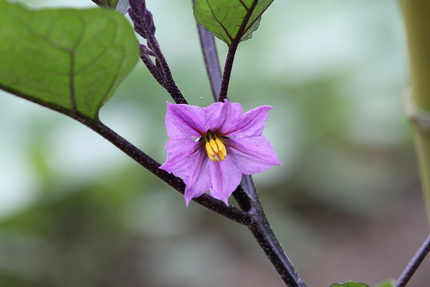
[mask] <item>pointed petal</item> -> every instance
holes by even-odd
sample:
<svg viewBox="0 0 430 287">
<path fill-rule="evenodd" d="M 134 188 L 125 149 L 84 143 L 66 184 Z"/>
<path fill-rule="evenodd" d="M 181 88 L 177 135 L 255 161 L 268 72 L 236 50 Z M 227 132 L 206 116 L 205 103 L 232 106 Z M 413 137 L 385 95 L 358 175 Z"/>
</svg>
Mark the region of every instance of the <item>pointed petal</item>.
<svg viewBox="0 0 430 287">
<path fill-rule="evenodd" d="M 228 199 L 240 183 L 242 175 L 242 173 L 236 166 L 231 159 L 227 156 L 224 161 L 216 162 L 209 162 L 209 168 L 211 180 L 212 185 L 210 191 L 212 197 L 222 200 L 228 206 Z"/>
<path fill-rule="evenodd" d="M 262 135 L 264 128 L 264 124 L 267 119 L 268 115 L 268 111 L 274 107 L 268 106 L 262 106 L 251 110 L 242 115 L 239 120 L 238 120 L 233 124 L 228 127 L 231 129 L 225 131 L 224 135 L 234 137 L 243 137 L 258 136 Z"/>
<path fill-rule="evenodd" d="M 269 141 L 263 136 L 258 136 L 254 137 L 246 137 L 238 139 L 229 139 L 225 140 L 225 144 L 228 145 L 227 157 L 229 157 L 243 174 L 253 174 L 261 172 L 275 165 L 281 165 L 281 163 L 277 157 Z"/>
<path fill-rule="evenodd" d="M 208 166 L 211 162 L 206 155 L 200 154 L 200 156 L 195 160 L 190 173 L 189 176 L 183 178 L 185 184 L 186 184 L 184 196 L 185 198 L 187 207 L 192 198 L 196 198 L 200 196 L 210 189 L 211 184 L 209 168 Z"/>
<path fill-rule="evenodd" d="M 200 146 L 200 142 L 195 142 L 190 139 L 183 139 L 179 140 L 172 140 L 167 143 L 165 148 L 168 152 L 166 162 L 159 168 L 172 173 L 176 176 L 181 177 L 189 176 L 191 171 L 192 167 L 191 167 L 200 156 L 199 153 L 201 153 Z"/>
<path fill-rule="evenodd" d="M 199 137 L 206 132 L 206 125 L 204 121 L 204 109 L 199 107 L 183 104 L 172 104 L 168 102 L 167 105 L 166 122 L 166 126 L 168 135 L 171 140 L 190 138 L 194 139 Z"/>
<path fill-rule="evenodd" d="M 224 103 L 220 102 L 214 103 L 209 106 L 205 109 L 205 120 L 208 128 L 213 131 L 219 131 L 221 134 L 225 128 L 229 128 L 230 125 L 237 122 L 242 114 L 242 109 L 240 103 L 232 103 L 227 100 L 226 99 Z"/>
</svg>

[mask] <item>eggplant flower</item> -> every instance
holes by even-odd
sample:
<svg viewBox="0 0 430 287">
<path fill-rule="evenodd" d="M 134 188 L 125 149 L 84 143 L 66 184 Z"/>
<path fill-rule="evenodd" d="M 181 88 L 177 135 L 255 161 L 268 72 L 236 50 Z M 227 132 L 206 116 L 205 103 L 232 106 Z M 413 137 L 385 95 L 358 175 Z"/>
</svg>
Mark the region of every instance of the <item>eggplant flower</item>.
<svg viewBox="0 0 430 287">
<path fill-rule="evenodd" d="M 182 178 L 186 185 L 184 194 L 187 207 L 192 198 L 197 198 L 209 190 L 212 197 L 219 199 L 228 205 L 228 199 L 240 183 L 243 173 L 248 175 L 261 172 L 273 166 L 281 164 L 267 138 L 262 135 L 265 122 L 268 116 L 268 110 L 274 107 L 268 106 L 261 106 L 242 114 L 242 106 L 238 103 L 231 103 L 226 99 L 225 102 L 214 103 L 205 108 L 183 104 L 175 104 L 167 103 L 166 126 L 168 135 L 170 139 L 166 144 L 167 160 L 160 168 Z"/>
</svg>

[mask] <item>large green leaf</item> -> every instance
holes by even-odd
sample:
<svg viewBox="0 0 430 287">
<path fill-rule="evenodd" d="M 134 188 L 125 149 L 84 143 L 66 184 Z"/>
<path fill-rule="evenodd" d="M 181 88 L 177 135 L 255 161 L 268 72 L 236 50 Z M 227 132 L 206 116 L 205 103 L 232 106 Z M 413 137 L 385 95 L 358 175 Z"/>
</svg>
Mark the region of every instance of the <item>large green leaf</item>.
<svg viewBox="0 0 430 287">
<path fill-rule="evenodd" d="M 42 105 L 72 116 L 80 114 L 92 119 L 96 120 L 101 106 L 106 103 L 126 75 L 132 70 L 138 59 L 138 44 L 132 28 L 124 16 L 117 12 L 98 8 L 85 10 L 63 9 L 42 10 L 38 11 L 29 10 L 17 4 L 13 4 L 0 0 L 0 89 L 4 90 Z"/>
<path fill-rule="evenodd" d="M 197 21 L 216 36 L 225 42 L 230 45 L 235 41 L 243 41 L 251 38 L 253 32 L 257 29 L 263 13 L 274 0 L 196 0 L 194 6 L 194 13 Z"/>
</svg>

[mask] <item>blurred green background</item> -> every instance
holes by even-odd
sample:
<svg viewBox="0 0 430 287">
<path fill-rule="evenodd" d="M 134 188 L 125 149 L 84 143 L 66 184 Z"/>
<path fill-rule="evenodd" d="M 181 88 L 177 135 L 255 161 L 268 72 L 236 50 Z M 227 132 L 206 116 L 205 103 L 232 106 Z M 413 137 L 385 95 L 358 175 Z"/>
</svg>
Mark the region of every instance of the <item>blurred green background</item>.
<svg viewBox="0 0 430 287">
<path fill-rule="evenodd" d="M 353 280 L 373 285 L 389 277 L 398 277 L 425 237 L 428 230 L 410 131 L 402 113 L 402 96 L 407 90 L 407 57 L 400 8 L 395 0 L 325 1 L 294 1 L 276 0 L 269 8 L 253 38 L 240 45 L 234 68 L 229 95 L 231 100 L 242 103 L 245 111 L 260 105 L 273 105 L 265 130 L 283 164 L 254 177 L 269 220 L 290 258 L 309 287 Z M 246 228 L 218 216 L 193 203 L 187 208 L 181 195 L 161 182 L 88 128 L 66 117 L 0 91 L 0 286 L 12 287 L 143 286 L 148 287 L 285 286 Z M 164 126 L 165 102 L 171 100 L 166 92 L 156 84 L 142 64 L 138 64 L 111 100 L 101 111 L 102 121 L 161 163 L 165 161 L 167 137 Z M 212 100 L 201 54 L 190 1 L 149 1 L 147 5 L 154 15 L 158 39 L 180 88 L 191 105 L 207 106 Z M 55 1 L 21 0 L 33 7 L 59 6 L 93 7 L 92 1 Z M 430 279 L 428 259 L 408 286 L 413 287 L 427 286 Z M 218 44 L 221 60 L 225 55 L 225 43 Z"/>
</svg>

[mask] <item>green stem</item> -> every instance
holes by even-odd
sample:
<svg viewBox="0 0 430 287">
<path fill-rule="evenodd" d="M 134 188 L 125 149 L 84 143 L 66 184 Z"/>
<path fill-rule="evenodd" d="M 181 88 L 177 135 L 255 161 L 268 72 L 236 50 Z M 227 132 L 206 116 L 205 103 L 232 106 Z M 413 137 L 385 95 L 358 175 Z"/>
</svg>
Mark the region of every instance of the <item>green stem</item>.
<svg viewBox="0 0 430 287">
<path fill-rule="evenodd" d="M 415 145 L 418 158 L 420 172 L 420 176 L 423 187 L 425 201 L 427 206 L 427 212 L 429 219 L 430 224 L 430 135 L 428 131 L 419 130 L 421 129 L 416 126 L 412 128 L 414 136 Z"/>
<path fill-rule="evenodd" d="M 430 26 L 430 1 L 426 0 L 401 0 L 406 27 L 408 42 L 410 65 L 410 71 L 412 90 L 412 100 L 416 105 L 425 110 L 430 111 Z"/>
<path fill-rule="evenodd" d="M 410 70 L 411 92 L 407 100 L 406 112 L 412 124 L 420 170 L 421 177 L 430 223 L 430 0 L 401 0 L 402 7 L 408 40 L 408 44 L 410 64 Z"/>
</svg>

